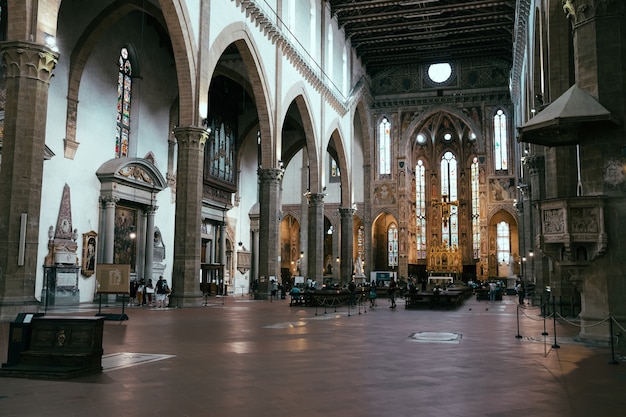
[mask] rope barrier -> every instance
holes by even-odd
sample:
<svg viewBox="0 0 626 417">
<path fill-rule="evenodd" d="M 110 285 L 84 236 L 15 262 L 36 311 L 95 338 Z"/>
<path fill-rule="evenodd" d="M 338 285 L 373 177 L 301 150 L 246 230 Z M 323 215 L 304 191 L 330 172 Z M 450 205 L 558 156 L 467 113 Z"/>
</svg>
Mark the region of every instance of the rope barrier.
<svg viewBox="0 0 626 417">
<path fill-rule="evenodd" d="M 553 350 L 561 347 L 557 344 L 556 331 L 556 326 L 557 318 L 560 324 L 568 324 L 583 329 L 596 327 L 609 322 L 609 341 L 611 349 L 611 360 L 607 363 L 615 365 L 620 364 L 615 358 L 614 348 L 616 336 L 619 343 L 619 333 L 615 334 L 613 328 L 613 324 L 626 333 L 626 328 L 613 317 L 609 315 L 608 317 L 592 322 L 585 320 L 585 323 L 578 323 L 563 316 L 556 311 L 555 297 L 552 298 L 552 313 L 543 315 L 541 319 L 529 315 L 526 310 L 534 310 L 540 308 L 542 312 L 549 310 L 550 303 L 543 303 L 538 307 L 529 307 L 522 305 L 517 305 L 517 333 L 516 338 L 522 338 L 519 329 L 519 312 L 522 311 L 522 315 L 531 320 L 537 321 L 544 320 L 544 331 L 542 335 L 547 336 L 548 333 L 545 330 L 545 325 L 546 319 L 552 317 L 554 324 L 554 343 L 552 346 Z"/>
</svg>

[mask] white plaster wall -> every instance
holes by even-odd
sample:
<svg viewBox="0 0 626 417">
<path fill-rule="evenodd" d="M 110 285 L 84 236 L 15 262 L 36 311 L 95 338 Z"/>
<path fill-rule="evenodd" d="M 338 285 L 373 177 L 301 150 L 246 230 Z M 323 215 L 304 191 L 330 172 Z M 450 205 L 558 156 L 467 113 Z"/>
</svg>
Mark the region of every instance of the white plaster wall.
<svg viewBox="0 0 626 417">
<path fill-rule="evenodd" d="M 282 184 L 282 204 L 300 204 L 302 196 L 305 192 L 302 188 L 301 184 L 302 182 L 302 150 L 300 150 L 293 157 L 285 168 Z"/>
<path fill-rule="evenodd" d="M 171 57 L 166 48 L 159 47 L 159 39 L 149 25 L 142 26 L 130 16 L 120 20 L 97 44 L 89 58 L 80 84 L 76 139 L 80 144 L 74 160 L 64 158 L 63 141 L 65 134 L 65 114 L 67 106 L 67 86 L 69 58 L 71 54 L 70 42 L 59 42 L 61 57 L 54 73 L 49 92 L 46 143 L 56 155 L 44 164 L 38 264 L 42 265 L 47 252 L 47 228 L 56 224 L 63 187 L 66 182 L 70 187 L 72 210 L 72 224 L 79 232 L 78 249 L 79 260 L 82 252 L 80 235 L 93 229 L 100 234 L 100 183 L 95 174 L 96 170 L 106 161 L 114 157 L 117 91 L 117 59 L 120 47 L 131 41 L 137 49 L 142 79 L 134 84 L 131 105 L 131 140 L 130 157 L 143 157 L 150 151 L 154 153 L 157 167 L 165 178 L 167 167 L 169 109 L 177 94 L 176 78 Z M 170 278 L 173 257 L 174 215 L 175 207 L 172 202 L 170 189 L 165 189 L 157 197 L 158 210 L 155 216 L 155 225 L 161 230 L 166 248 L 166 277 Z M 64 14 L 68 20 L 59 22 L 59 39 L 75 39 L 76 35 L 73 28 L 86 26 L 76 21 L 79 16 Z M 79 279 L 80 302 L 92 300 L 95 286 L 95 274 L 88 278 L 81 275 Z M 35 296 L 39 299 L 43 285 L 43 267 L 37 273 Z M 68 37 L 64 37 L 67 28 Z"/>
<path fill-rule="evenodd" d="M 236 237 L 243 245 L 247 250 L 252 251 L 252 244 L 250 234 L 250 212 L 258 200 L 257 161 L 257 147 L 256 138 L 252 134 L 244 143 L 240 150 L 241 157 L 240 161 L 239 186 L 239 193 L 240 199 L 238 205 L 236 205 L 229 211 L 228 216 L 232 218 L 237 218 L 236 223 L 237 228 Z M 251 272 L 249 271 L 243 274 L 236 270 L 233 283 L 234 287 L 233 292 L 238 293 L 244 286 L 244 292 L 248 294 Z"/>
</svg>

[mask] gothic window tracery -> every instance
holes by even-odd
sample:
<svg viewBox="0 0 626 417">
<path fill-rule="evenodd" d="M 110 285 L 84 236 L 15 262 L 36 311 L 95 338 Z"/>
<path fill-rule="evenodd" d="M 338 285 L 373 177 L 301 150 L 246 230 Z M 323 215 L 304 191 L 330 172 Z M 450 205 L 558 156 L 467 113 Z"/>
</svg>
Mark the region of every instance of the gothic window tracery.
<svg viewBox="0 0 626 417">
<path fill-rule="evenodd" d="M 478 158 L 474 156 L 471 168 L 471 186 L 472 228 L 473 258 L 476 259 L 480 258 L 480 210 L 479 187 L 479 175 L 480 175 Z"/>
<path fill-rule="evenodd" d="M 508 263 L 510 254 L 510 236 L 509 225 L 506 221 L 502 221 L 497 224 L 496 236 L 497 248 L 497 256 L 498 262 Z"/>
<path fill-rule="evenodd" d="M 498 109 L 493 117 L 494 139 L 494 153 L 495 171 L 508 171 L 508 141 L 507 117 L 502 109 Z"/>
<path fill-rule="evenodd" d="M 387 233 L 388 233 L 388 264 L 391 268 L 398 266 L 398 230 L 396 225 L 394 224 L 389 226 Z"/>
<path fill-rule="evenodd" d="M 420 159 L 417 163 L 415 170 L 416 182 L 416 229 L 417 251 L 417 259 L 426 259 L 426 253 L 427 249 L 426 242 L 427 231 L 426 224 L 426 192 L 425 171 L 424 162 Z"/>
<path fill-rule="evenodd" d="M 130 60 L 130 56 L 128 48 L 122 47 L 118 59 L 117 113 L 116 137 L 115 146 L 115 158 L 128 156 L 130 131 L 130 114 L 131 102 L 132 80 L 132 65 Z"/>
<path fill-rule="evenodd" d="M 451 152 L 447 150 L 442 157 L 440 166 L 441 180 L 441 194 L 442 208 L 446 207 L 448 211 L 442 214 L 442 245 L 449 248 L 458 247 L 458 207 L 457 205 L 458 195 L 457 191 L 458 187 L 458 177 L 456 156 Z"/>
<path fill-rule="evenodd" d="M 391 145 L 390 128 L 391 124 L 387 117 L 383 117 L 379 125 L 378 143 L 379 175 L 391 175 Z"/>
</svg>

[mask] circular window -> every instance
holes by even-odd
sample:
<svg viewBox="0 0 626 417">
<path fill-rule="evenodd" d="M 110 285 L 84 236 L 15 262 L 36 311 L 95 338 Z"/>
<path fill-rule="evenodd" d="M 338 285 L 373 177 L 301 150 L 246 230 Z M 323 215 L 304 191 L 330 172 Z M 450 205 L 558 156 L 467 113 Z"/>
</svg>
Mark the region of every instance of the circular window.
<svg viewBox="0 0 626 417">
<path fill-rule="evenodd" d="M 426 141 L 426 136 L 424 134 L 420 133 L 419 133 L 416 138 L 418 143 L 420 144 L 424 144 Z"/>
<path fill-rule="evenodd" d="M 441 84 L 449 80 L 452 74 L 452 66 L 448 63 L 436 63 L 438 64 L 433 64 L 428 67 L 428 77 L 435 83 Z"/>
<path fill-rule="evenodd" d="M 445 139 L 443 140 L 450 141 L 452 139 L 452 135 L 449 133 L 445 133 L 443 137 Z"/>
</svg>

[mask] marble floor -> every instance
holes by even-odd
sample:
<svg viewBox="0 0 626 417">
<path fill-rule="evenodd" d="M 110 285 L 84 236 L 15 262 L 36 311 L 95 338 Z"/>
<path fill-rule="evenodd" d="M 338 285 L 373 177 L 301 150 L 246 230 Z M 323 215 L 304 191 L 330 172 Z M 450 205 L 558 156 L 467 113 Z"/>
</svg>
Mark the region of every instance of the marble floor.
<svg viewBox="0 0 626 417">
<path fill-rule="evenodd" d="M 0 417 L 212 416 L 268 416 L 277 417 L 340 416 L 501 417 L 526 416 L 611 417 L 626 416 L 626 352 L 576 342 L 576 323 L 556 323 L 556 337 L 552 321 L 547 322 L 547 336 L 543 336 L 544 322 L 534 306 L 518 310 L 514 296 L 497 303 L 469 299 L 457 310 L 404 309 L 401 299 L 396 310 L 388 308 L 388 300 L 379 299 L 377 308 L 327 309 L 289 306 L 289 300 L 254 301 L 245 296 L 208 299 L 208 305 L 182 309 L 126 308 L 129 321 L 105 321 L 103 373 L 60 381 L 0 377 Z M 49 313 L 92 316 L 98 311 L 97 305 L 82 305 L 78 308 L 51 308 Z M 0 323 L 0 361 L 6 359 L 9 323 Z M 120 313 L 122 305 L 106 307 L 104 312 Z"/>
</svg>

